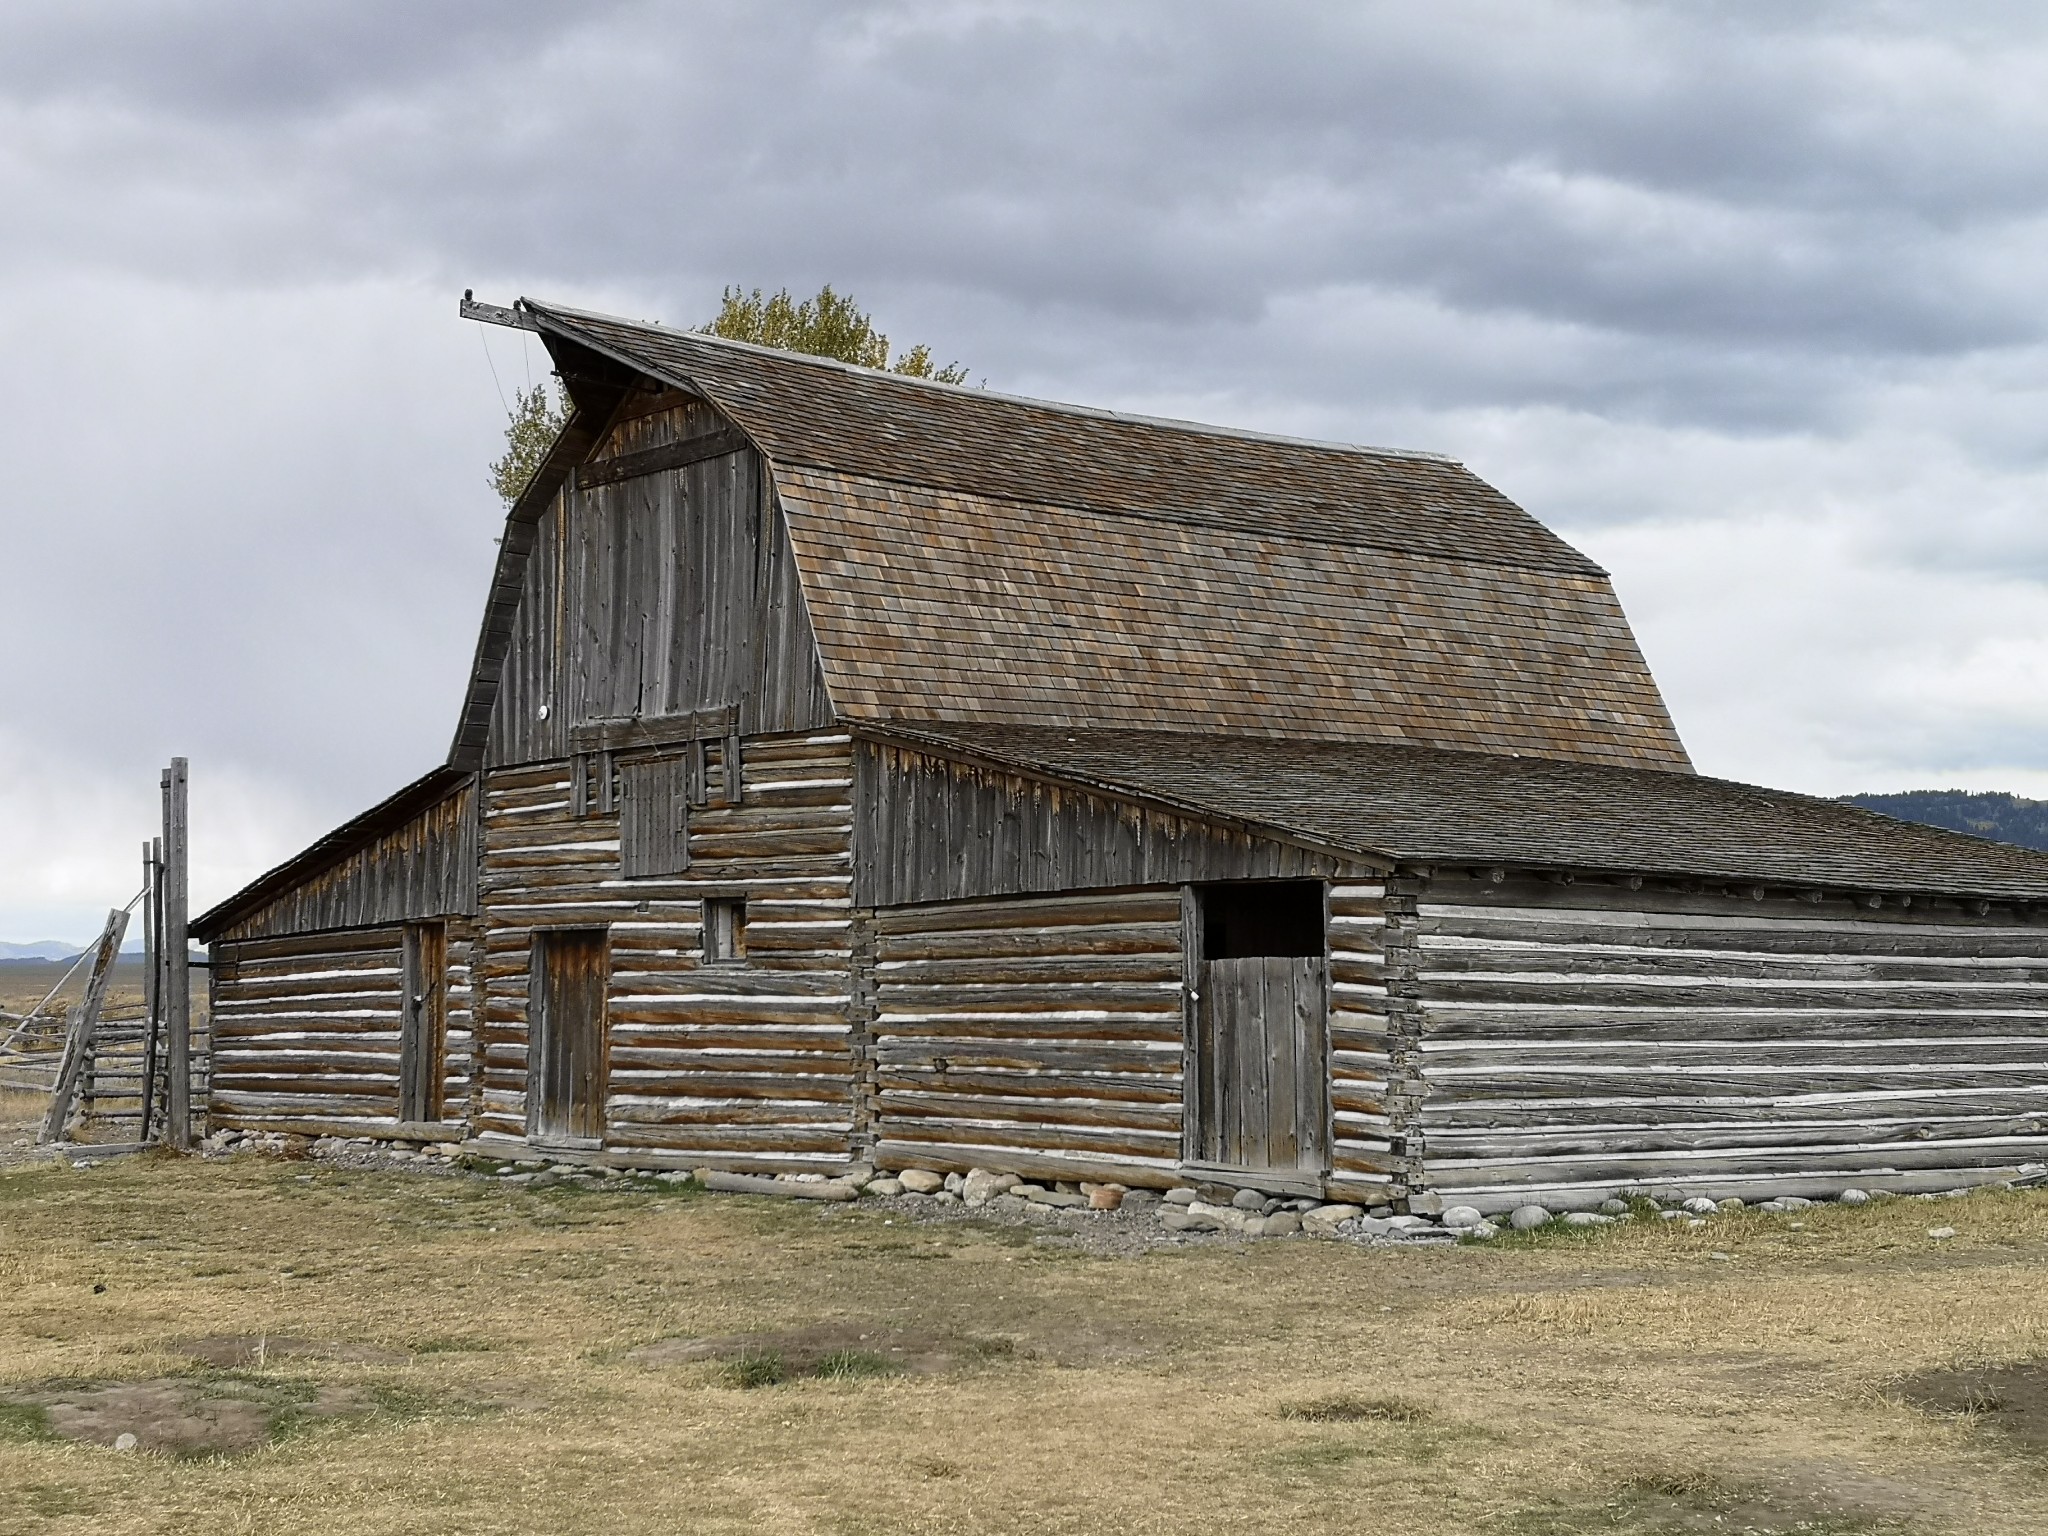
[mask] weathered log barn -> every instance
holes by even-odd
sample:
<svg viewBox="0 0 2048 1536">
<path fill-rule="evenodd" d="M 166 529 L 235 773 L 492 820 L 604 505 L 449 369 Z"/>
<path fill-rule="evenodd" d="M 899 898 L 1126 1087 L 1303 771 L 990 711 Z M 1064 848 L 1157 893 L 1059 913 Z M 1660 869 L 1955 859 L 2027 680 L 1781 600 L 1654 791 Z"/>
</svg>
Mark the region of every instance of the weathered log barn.
<svg viewBox="0 0 2048 1536">
<path fill-rule="evenodd" d="M 1372 1202 L 1582 1205 L 1630 1188 L 1741 1196 L 1966 1184 L 2048 1156 L 2048 857 L 1694 772 L 1603 571 L 1462 466 L 1441 457 L 1307 442 L 1004 397 L 529 302 L 464 312 L 540 333 L 574 404 L 570 422 L 509 519 L 448 761 L 195 923 L 213 953 L 213 1126 L 514 1144 L 626 1165 L 821 1171 L 848 1161 L 1163 1185 L 1189 1177 Z"/>
</svg>

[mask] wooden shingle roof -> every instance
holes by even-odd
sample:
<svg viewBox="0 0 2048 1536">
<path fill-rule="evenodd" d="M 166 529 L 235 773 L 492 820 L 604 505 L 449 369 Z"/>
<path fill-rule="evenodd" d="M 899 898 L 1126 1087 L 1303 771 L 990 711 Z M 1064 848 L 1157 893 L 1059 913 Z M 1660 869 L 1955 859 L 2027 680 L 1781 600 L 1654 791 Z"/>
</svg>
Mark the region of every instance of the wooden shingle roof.
<svg viewBox="0 0 2048 1536">
<path fill-rule="evenodd" d="M 709 399 L 764 452 L 785 513 L 833 704 L 845 719 L 1116 726 L 1411 743 L 1690 771 L 1690 764 L 1604 572 L 1463 466 L 1442 457 L 1308 442 L 1007 397 L 523 301 L 540 329 Z"/>
<path fill-rule="evenodd" d="M 891 728 L 885 738 L 1241 823 L 1254 823 L 1328 847 L 1404 861 L 1641 873 L 1871 892 L 1911 892 L 2011 900 L 2048 899 L 2048 854 L 1903 821 L 1843 803 L 1707 777 L 1548 760 L 1348 742 L 1284 741 L 1223 735 L 985 725 Z"/>
</svg>

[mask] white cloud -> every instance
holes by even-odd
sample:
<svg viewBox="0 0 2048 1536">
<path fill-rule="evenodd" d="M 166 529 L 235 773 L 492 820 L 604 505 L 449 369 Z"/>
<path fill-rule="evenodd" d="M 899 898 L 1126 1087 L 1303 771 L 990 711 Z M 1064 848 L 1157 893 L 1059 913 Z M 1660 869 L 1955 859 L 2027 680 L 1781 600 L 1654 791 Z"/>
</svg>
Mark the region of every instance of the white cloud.
<svg viewBox="0 0 2048 1536">
<path fill-rule="evenodd" d="M 1830 792 L 1952 783 L 2048 792 L 2048 517 L 2048 95 L 2048 19 L 1996 4 L 1717 8 L 1479 0 L 1440 6 L 876 2 L 820 9 L 701 3 L 259 6 L 243 0 L 18 0 L 0 20 L 0 453 L 9 596 L 0 624 L 10 680 L 0 712 L 0 933 L 87 932 L 149 826 L 159 764 L 188 751 L 211 879 L 230 886 L 410 778 L 443 752 L 474 636 L 498 513 L 480 473 L 497 448 L 498 390 L 454 295 L 538 293 L 633 315 L 695 322 L 727 281 L 851 288 L 900 340 L 925 339 L 1001 388 L 1456 454 L 1610 566 L 1697 757 L 1708 770 Z M 491 337 L 506 383 L 525 379 L 526 341 Z"/>
</svg>

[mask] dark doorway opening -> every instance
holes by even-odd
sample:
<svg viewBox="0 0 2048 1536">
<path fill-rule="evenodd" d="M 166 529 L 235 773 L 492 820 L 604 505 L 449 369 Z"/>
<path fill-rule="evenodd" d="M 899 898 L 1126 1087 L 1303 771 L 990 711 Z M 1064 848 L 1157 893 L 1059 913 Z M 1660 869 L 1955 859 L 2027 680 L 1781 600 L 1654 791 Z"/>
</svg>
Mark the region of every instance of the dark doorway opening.
<svg viewBox="0 0 2048 1536">
<path fill-rule="evenodd" d="M 1326 953 L 1324 887 L 1316 881 L 1279 881 L 1198 887 L 1202 918 L 1201 952 L 1206 961 L 1256 957 L 1320 957 Z"/>
</svg>

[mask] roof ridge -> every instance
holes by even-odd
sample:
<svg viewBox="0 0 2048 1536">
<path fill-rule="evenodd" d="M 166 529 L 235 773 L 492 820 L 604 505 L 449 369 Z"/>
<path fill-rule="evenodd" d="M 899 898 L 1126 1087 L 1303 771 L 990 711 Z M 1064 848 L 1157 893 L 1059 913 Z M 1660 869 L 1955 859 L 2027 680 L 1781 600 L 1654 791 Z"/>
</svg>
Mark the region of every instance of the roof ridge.
<svg viewBox="0 0 2048 1536">
<path fill-rule="evenodd" d="M 1093 406 L 932 379 L 854 364 L 824 356 L 746 342 L 650 321 L 634 320 L 521 296 L 514 306 L 540 314 L 635 328 L 678 339 L 854 375 L 1077 416 L 1159 428 L 1193 435 L 1227 438 L 1374 457 L 1413 460 L 1467 467 L 1453 455 L 1433 450 L 1401 448 L 1313 438 Z"/>
</svg>

